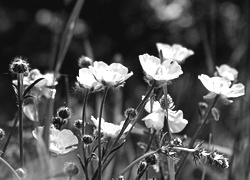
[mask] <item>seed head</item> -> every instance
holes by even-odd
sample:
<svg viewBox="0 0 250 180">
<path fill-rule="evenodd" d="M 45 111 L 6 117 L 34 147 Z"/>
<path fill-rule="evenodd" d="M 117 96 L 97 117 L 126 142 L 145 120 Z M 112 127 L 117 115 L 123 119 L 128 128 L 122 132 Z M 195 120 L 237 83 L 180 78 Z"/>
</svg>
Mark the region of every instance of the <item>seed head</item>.
<svg viewBox="0 0 250 180">
<path fill-rule="evenodd" d="M 77 175 L 79 171 L 79 170 L 75 163 L 71 162 L 65 162 L 64 167 L 64 171 L 67 175 L 71 177 Z"/>
<path fill-rule="evenodd" d="M 27 74 L 29 71 L 29 65 L 26 60 L 22 60 L 21 58 L 15 58 L 10 65 L 10 71 L 14 74 Z"/>
</svg>

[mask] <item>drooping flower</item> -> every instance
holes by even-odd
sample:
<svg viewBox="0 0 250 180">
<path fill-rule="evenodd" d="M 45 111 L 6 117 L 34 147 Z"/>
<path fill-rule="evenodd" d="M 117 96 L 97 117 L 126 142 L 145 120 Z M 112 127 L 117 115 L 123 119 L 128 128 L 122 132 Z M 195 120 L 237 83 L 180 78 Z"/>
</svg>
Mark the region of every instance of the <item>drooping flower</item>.
<svg viewBox="0 0 250 180">
<path fill-rule="evenodd" d="M 183 119 L 183 113 L 181 110 L 175 111 L 169 108 L 167 113 L 166 110 L 162 108 L 160 102 L 156 101 L 153 102 L 151 108 L 151 103 L 152 102 L 148 101 L 145 106 L 145 110 L 150 113 L 145 117 L 142 119 L 145 123 L 148 128 L 152 128 L 158 131 L 162 129 L 163 129 L 164 125 L 165 116 L 168 116 L 168 122 L 170 130 L 173 133 L 178 133 L 182 131 L 188 123 L 189 122 L 185 119 Z"/>
<path fill-rule="evenodd" d="M 217 75 L 231 81 L 236 81 L 238 76 L 238 71 L 236 69 L 229 66 L 225 64 L 222 65 L 218 67 L 219 66 L 216 66 L 216 70 L 217 70 L 215 74 L 216 75 Z"/>
<path fill-rule="evenodd" d="M 79 70 L 79 76 L 77 76 L 77 80 L 80 87 L 82 87 L 91 91 L 97 91 L 101 89 L 102 88 L 102 84 L 97 81 L 94 76 L 92 72 L 93 71 L 87 68 L 82 68 L 80 69 Z"/>
<path fill-rule="evenodd" d="M 228 80 L 224 78 L 220 77 L 210 77 L 204 74 L 202 74 L 198 76 L 198 77 L 202 83 L 202 84 L 211 92 L 204 97 L 206 99 L 211 99 L 215 97 L 218 93 L 224 100 L 229 100 L 226 98 L 235 98 L 241 96 L 245 94 L 245 89 L 244 85 L 240 83 L 234 84 L 233 84 Z M 231 100 L 230 102 L 232 102 Z"/>
<path fill-rule="evenodd" d="M 118 125 L 112 123 L 106 122 L 102 117 L 101 122 L 101 133 L 102 133 L 104 137 L 109 137 L 114 138 L 118 135 L 121 130 L 123 126 L 125 121 L 120 121 L 122 122 Z M 92 116 L 91 115 L 91 119 L 96 128 L 98 128 L 99 122 L 99 118 L 96 119 Z M 124 133 L 128 132 L 129 130 L 132 126 L 130 123 L 125 130 Z"/>
<path fill-rule="evenodd" d="M 133 73 L 133 72 L 128 73 L 128 68 L 119 63 L 112 63 L 111 65 L 107 65 L 107 64 L 101 61 L 95 61 L 93 64 L 93 66 L 89 66 L 89 68 L 92 72 L 96 80 L 104 86 L 115 87 L 124 85 L 125 81 L 134 74 Z"/>
<path fill-rule="evenodd" d="M 167 44 L 160 43 L 156 43 L 157 48 L 159 52 L 162 51 L 163 57 L 165 59 L 172 59 L 176 61 L 180 64 L 184 63 L 185 59 L 194 54 L 194 52 L 193 51 L 182 46 L 178 44 L 173 44 L 172 46 Z"/>
<path fill-rule="evenodd" d="M 63 155 L 68 153 L 76 149 L 77 149 L 78 140 L 71 130 L 65 129 L 61 130 L 58 130 L 52 126 L 51 125 L 50 131 L 49 144 L 49 148 L 50 152 L 56 155 Z M 33 135 L 35 138 L 42 137 L 44 127 L 39 126 L 38 128 L 32 131 Z"/>
<path fill-rule="evenodd" d="M 154 56 L 150 56 L 149 54 L 144 54 L 139 56 L 139 59 L 142 67 L 148 80 L 165 81 L 165 82 L 171 80 L 178 78 L 183 72 L 180 65 L 175 61 L 171 59 L 167 59 L 162 62 L 161 61 L 160 59 Z"/>
</svg>

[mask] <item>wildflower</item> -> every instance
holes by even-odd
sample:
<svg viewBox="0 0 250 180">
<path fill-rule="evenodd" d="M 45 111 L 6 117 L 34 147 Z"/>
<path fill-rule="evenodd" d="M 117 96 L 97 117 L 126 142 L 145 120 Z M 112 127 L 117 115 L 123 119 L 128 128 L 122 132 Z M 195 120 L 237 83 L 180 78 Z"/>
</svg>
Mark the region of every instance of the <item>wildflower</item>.
<svg viewBox="0 0 250 180">
<path fill-rule="evenodd" d="M 5 137 L 5 131 L 4 130 L 0 128 L 0 141 L 4 139 Z"/>
<path fill-rule="evenodd" d="M 151 56 L 147 54 L 143 54 L 145 55 L 140 55 L 139 58 L 141 65 L 145 73 L 147 80 L 166 81 L 164 82 L 178 78 L 183 72 L 180 65 L 175 61 L 170 59 L 166 59 L 162 63 L 160 59 L 154 56 Z"/>
<path fill-rule="evenodd" d="M 112 63 L 111 65 L 107 65 L 107 64 L 101 61 L 95 61 L 93 65 L 94 66 L 89 66 L 89 69 L 93 71 L 92 72 L 96 80 L 104 86 L 114 87 L 123 86 L 126 80 L 133 75 L 133 72 L 128 73 L 128 68 L 119 63 Z"/>
<path fill-rule="evenodd" d="M 78 61 L 78 63 L 79 67 L 83 68 L 87 68 L 93 64 L 93 60 L 86 56 L 81 56 Z"/>
<path fill-rule="evenodd" d="M 10 65 L 10 71 L 14 74 L 27 74 L 29 71 L 29 65 L 26 60 L 24 60 L 20 58 L 15 58 L 11 64 Z"/>
<path fill-rule="evenodd" d="M 57 116 L 63 119 L 69 119 L 71 116 L 71 111 L 68 107 L 64 106 L 65 107 L 60 107 L 57 111 Z"/>
<path fill-rule="evenodd" d="M 198 77 L 202 83 L 202 84 L 211 92 L 204 97 L 206 99 L 211 99 L 215 97 L 218 93 L 222 98 L 222 99 L 226 100 L 230 102 L 227 98 L 235 98 L 241 96 L 245 94 L 245 89 L 244 85 L 240 83 L 234 84 L 233 84 L 229 81 L 221 77 L 210 77 L 206 75 L 202 74 L 203 75 L 199 75 Z"/>
<path fill-rule="evenodd" d="M 126 121 L 121 121 L 120 125 L 116 125 L 112 123 L 105 122 L 105 121 L 102 117 L 101 122 L 101 132 L 104 136 L 105 137 L 109 137 L 114 138 L 118 135 L 122 128 L 125 122 Z M 91 119 L 96 128 L 98 128 L 99 122 L 99 118 L 95 119 L 92 115 L 91 118 Z M 125 130 L 124 133 L 128 132 L 129 130 L 132 126 L 130 123 Z"/>
<path fill-rule="evenodd" d="M 58 155 L 63 155 L 68 153 L 76 149 L 77 149 L 78 140 L 76 136 L 73 134 L 71 130 L 65 129 L 64 129 L 60 131 L 53 127 L 50 128 L 49 148 L 49 149 L 53 154 Z M 43 131 L 43 127 L 40 126 L 32 132 L 34 137 L 37 138 L 42 136 Z"/>
<path fill-rule="evenodd" d="M 168 116 L 168 122 L 170 130 L 173 133 L 177 133 L 183 130 L 187 124 L 189 122 L 185 119 L 183 119 L 183 113 L 181 110 L 175 111 L 171 109 L 168 109 L 168 114 L 165 109 L 163 109 L 158 101 L 154 101 L 152 105 L 152 110 L 151 107 L 150 101 L 148 101 L 145 106 L 145 110 L 150 113 L 150 114 L 143 118 L 142 120 L 145 121 L 146 126 L 149 128 L 153 128 L 158 131 L 162 129 L 164 125 L 164 122 L 165 116 Z"/>
<path fill-rule="evenodd" d="M 194 54 L 194 52 L 193 51 L 182 46 L 178 44 L 174 44 L 171 46 L 167 44 L 160 43 L 156 43 L 157 48 L 159 52 L 162 51 L 163 57 L 165 59 L 172 59 L 178 62 L 179 64 L 184 63 L 185 59 L 190 56 Z"/>
<path fill-rule="evenodd" d="M 79 172 L 79 170 L 76 164 L 72 162 L 65 162 L 64 167 L 64 171 L 67 175 L 71 177 L 77 175 Z"/>
<path fill-rule="evenodd" d="M 238 71 L 236 69 L 229 66 L 225 64 L 222 65 L 218 67 L 219 66 L 216 66 L 216 70 L 217 70 L 215 73 L 215 75 L 217 75 L 226 79 L 230 81 L 236 81 L 238 76 Z"/>
<path fill-rule="evenodd" d="M 87 68 L 81 68 L 79 71 L 79 76 L 77 76 L 78 85 L 81 87 L 82 87 L 91 91 L 98 91 L 98 90 L 102 89 L 102 84 L 97 81 L 94 76 L 92 72 L 93 71 Z"/>
</svg>

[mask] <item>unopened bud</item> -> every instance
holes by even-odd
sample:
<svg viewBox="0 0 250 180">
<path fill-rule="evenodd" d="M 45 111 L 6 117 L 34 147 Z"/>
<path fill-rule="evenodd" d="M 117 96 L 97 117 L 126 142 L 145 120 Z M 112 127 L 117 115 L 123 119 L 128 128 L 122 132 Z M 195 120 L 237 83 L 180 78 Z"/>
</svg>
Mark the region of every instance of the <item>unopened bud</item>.
<svg viewBox="0 0 250 180">
<path fill-rule="evenodd" d="M 0 128 L 0 141 L 4 139 L 5 137 L 5 131 L 4 130 Z"/>
<path fill-rule="evenodd" d="M 74 126 L 78 129 L 82 129 L 82 120 L 80 119 L 74 121 Z"/>
<path fill-rule="evenodd" d="M 118 180 L 124 180 L 124 176 L 120 175 L 119 177 L 118 175 Z"/>
<path fill-rule="evenodd" d="M 93 60 L 86 56 L 81 56 L 78 61 L 78 63 L 79 67 L 83 68 L 87 68 L 93 64 Z"/>
<path fill-rule="evenodd" d="M 79 170 L 75 163 L 71 162 L 65 162 L 64 167 L 64 171 L 67 175 L 71 177 L 77 175 L 79 171 Z"/>
<path fill-rule="evenodd" d="M 133 108 L 128 108 L 125 112 L 125 116 L 127 119 L 128 117 L 130 121 L 131 119 L 131 121 L 135 119 L 137 115 L 137 111 Z"/>
<path fill-rule="evenodd" d="M 155 154 L 153 154 L 148 156 L 145 158 L 145 161 L 150 165 L 155 165 L 157 162 L 157 158 Z"/>
<path fill-rule="evenodd" d="M 93 137 L 90 135 L 84 135 L 82 138 L 83 143 L 86 144 L 91 144 L 93 141 Z"/>
<path fill-rule="evenodd" d="M 147 162 L 143 161 L 141 161 L 138 166 L 137 173 L 138 174 L 139 174 L 147 168 L 148 166 Z"/>
<path fill-rule="evenodd" d="M 25 179 L 27 174 L 26 170 L 22 169 L 24 168 L 19 168 L 15 170 L 17 171 L 16 172 L 21 179 Z"/>
<path fill-rule="evenodd" d="M 65 107 L 61 107 L 57 110 L 57 114 L 60 118 L 65 119 L 69 119 L 71 116 L 71 111 L 68 107 L 64 106 Z"/>
<path fill-rule="evenodd" d="M 60 130 L 62 126 L 63 125 L 68 121 L 59 117 L 53 117 L 52 122 L 52 123 L 56 129 Z"/>
<path fill-rule="evenodd" d="M 29 63 L 28 65 L 27 61 L 23 60 L 20 58 L 15 58 L 11 64 L 10 65 L 10 71 L 14 74 L 27 74 L 29 71 Z"/>
</svg>

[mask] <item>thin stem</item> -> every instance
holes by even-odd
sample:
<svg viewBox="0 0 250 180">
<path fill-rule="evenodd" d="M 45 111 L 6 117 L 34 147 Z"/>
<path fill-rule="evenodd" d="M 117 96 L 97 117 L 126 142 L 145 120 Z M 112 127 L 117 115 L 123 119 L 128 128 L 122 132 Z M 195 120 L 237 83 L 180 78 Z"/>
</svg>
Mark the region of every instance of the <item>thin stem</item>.
<svg viewBox="0 0 250 180">
<path fill-rule="evenodd" d="M 149 152 L 140 157 L 135 160 L 124 169 L 122 173 L 120 173 L 120 175 L 124 175 L 126 172 L 138 162 L 143 159 L 147 157 L 156 153 L 158 153 L 159 149 L 157 149 L 157 150 Z"/>
<path fill-rule="evenodd" d="M 207 111 L 205 115 L 204 116 L 203 121 L 198 128 L 194 135 L 189 144 L 189 148 L 192 148 L 199 135 L 202 131 L 207 123 L 209 119 L 210 118 L 208 118 L 210 114 L 212 109 L 216 104 L 219 98 L 219 95 L 217 94 L 212 103 L 210 107 Z M 176 172 L 176 178 L 178 178 L 178 176 L 180 173 L 180 172 L 184 165 L 184 163 L 188 155 L 188 153 L 184 153 L 179 165 Z"/>
<path fill-rule="evenodd" d="M 86 134 L 85 133 L 85 128 L 84 123 L 85 125 L 86 112 L 85 114 L 86 110 L 87 102 L 89 94 L 89 90 L 84 90 L 83 104 L 82 117 L 82 135 Z"/>
<path fill-rule="evenodd" d="M 201 180 L 205 180 L 206 170 L 206 166 L 203 166 L 202 171 L 202 175 Z M 212 139 L 212 133 L 210 133 L 209 136 L 209 140 L 208 149 L 210 149 L 210 147 Z"/>
<path fill-rule="evenodd" d="M 10 163 L 7 163 L 4 159 L 0 157 L 0 162 L 7 167 L 13 176 L 14 177 L 16 178 L 14 179 L 20 180 L 21 180 L 21 179 L 14 169 L 8 164 Z"/>
<path fill-rule="evenodd" d="M 156 130 L 154 129 L 152 134 L 150 134 L 150 137 L 149 142 L 145 151 L 146 154 L 148 151 L 149 151 L 153 141 L 154 137 L 156 133 Z"/>
<path fill-rule="evenodd" d="M 18 109 L 19 125 L 19 143 L 20 159 L 20 165 L 22 168 L 24 163 L 23 156 L 23 119 L 22 115 L 23 111 L 22 109 L 23 101 L 22 93 L 23 95 L 23 74 L 21 73 L 19 74 L 17 74 L 18 86 Z"/>
<path fill-rule="evenodd" d="M 102 115 L 104 107 L 105 101 L 107 95 L 108 89 L 108 87 L 105 87 L 103 96 L 101 104 L 99 116 L 98 131 L 98 159 L 99 157 L 98 166 L 98 180 L 101 180 L 101 176 L 102 172 L 101 173 L 102 165 L 102 154 L 101 150 L 102 152 L 101 143 L 101 123 Z"/>
</svg>

